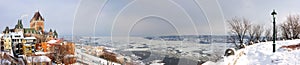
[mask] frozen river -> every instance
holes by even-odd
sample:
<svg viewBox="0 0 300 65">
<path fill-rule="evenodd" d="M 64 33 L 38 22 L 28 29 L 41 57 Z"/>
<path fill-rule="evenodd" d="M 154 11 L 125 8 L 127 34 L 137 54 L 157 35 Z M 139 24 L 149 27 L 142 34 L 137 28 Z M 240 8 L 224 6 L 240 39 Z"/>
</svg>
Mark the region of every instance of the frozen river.
<svg viewBox="0 0 300 65">
<path fill-rule="evenodd" d="M 201 44 L 199 43 L 192 42 L 186 41 L 171 41 L 155 40 L 151 40 L 145 39 L 141 37 L 121 38 L 102 37 L 98 39 L 93 41 L 95 43 L 89 43 L 89 45 L 98 45 L 105 46 L 113 48 L 113 51 L 127 56 L 131 56 L 133 54 L 142 58 L 138 59 L 141 60 L 145 63 L 147 63 L 154 60 L 164 60 L 162 61 L 168 65 L 196 65 L 198 62 L 198 60 L 205 61 L 215 61 L 222 57 L 224 53 L 225 49 L 226 49 L 232 46 L 232 44 L 224 43 Z"/>
</svg>

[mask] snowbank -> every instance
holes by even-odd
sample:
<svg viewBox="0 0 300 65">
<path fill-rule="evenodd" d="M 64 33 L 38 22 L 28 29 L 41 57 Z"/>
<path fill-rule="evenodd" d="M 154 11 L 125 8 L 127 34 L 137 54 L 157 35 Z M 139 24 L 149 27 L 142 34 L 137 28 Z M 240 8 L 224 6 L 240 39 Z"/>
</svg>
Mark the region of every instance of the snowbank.
<svg viewBox="0 0 300 65">
<path fill-rule="evenodd" d="M 272 51 L 272 42 L 263 42 L 255 44 L 248 46 L 244 49 L 241 49 L 236 52 L 239 53 L 245 53 L 240 55 L 242 56 L 236 56 L 239 54 L 237 54 L 233 56 L 224 57 L 223 59 L 217 62 L 213 62 L 209 61 L 203 64 L 204 65 L 295 65 L 300 64 L 300 62 L 298 62 L 300 59 L 300 50 L 295 50 L 291 51 L 283 50 L 280 48 L 281 46 L 292 45 L 300 43 L 300 40 L 298 39 L 294 40 L 282 41 L 277 41 L 276 44 L 276 51 L 274 54 Z M 234 60 L 235 59 L 237 60 Z"/>
</svg>

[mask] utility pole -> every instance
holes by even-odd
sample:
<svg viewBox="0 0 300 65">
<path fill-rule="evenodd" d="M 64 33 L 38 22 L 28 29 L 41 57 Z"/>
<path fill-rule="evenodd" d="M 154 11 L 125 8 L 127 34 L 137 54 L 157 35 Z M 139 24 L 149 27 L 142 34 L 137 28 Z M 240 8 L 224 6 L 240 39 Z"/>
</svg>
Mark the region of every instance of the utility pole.
<svg viewBox="0 0 300 65">
<path fill-rule="evenodd" d="M 275 27 L 276 29 L 275 23 L 276 25 L 275 20 L 275 15 L 277 15 L 277 14 L 274 9 L 273 12 L 271 14 L 273 17 L 273 45 L 272 43 L 273 47 L 273 54 L 275 52 L 275 48 L 276 44 L 275 45 L 276 37 L 276 31 Z"/>
</svg>

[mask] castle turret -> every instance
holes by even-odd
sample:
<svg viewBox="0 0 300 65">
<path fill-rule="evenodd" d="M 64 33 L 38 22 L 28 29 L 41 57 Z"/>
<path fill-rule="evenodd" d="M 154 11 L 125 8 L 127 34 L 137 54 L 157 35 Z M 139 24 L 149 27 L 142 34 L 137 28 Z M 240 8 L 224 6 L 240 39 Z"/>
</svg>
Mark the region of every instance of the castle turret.
<svg viewBox="0 0 300 65">
<path fill-rule="evenodd" d="M 19 19 L 17 25 L 15 25 L 14 32 L 23 32 L 23 26 L 22 21 L 23 20 Z"/>
<path fill-rule="evenodd" d="M 3 33 L 8 34 L 9 32 L 9 27 L 7 26 L 3 32 Z"/>
<path fill-rule="evenodd" d="M 53 33 L 54 37 L 54 38 L 58 38 L 58 34 L 55 29 Z"/>
<path fill-rule="evenodd" d="M 30 21 L 30 28 L 34 28 L 36 31 L 40 31 L 40 32 L 44 33 L 44 19 L 39 12 L 36 12 Z"/>
<path fill-rule="evenodd" d="M 21 29 L 23 28 L 22 20 L 20 19 L 19 19 L 17 24 L 16 27 L 16 28 Z"/>
</svg>

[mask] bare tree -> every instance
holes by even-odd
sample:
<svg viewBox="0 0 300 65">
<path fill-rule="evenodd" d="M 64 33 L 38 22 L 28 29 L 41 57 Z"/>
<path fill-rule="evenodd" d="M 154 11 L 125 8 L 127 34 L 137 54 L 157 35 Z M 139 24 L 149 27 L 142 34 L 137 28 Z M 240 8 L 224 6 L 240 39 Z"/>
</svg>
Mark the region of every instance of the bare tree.
<svg viewBox="0 0 300 65">
<path fill-rule="evenodd" d="M 250 27 L 249 31 L 248 29 L 249 38 L 250 36 L 249 41 L 252 42 L 259 41 L 261 36 L 263 32 L 262 26 L 257 24 L 251 24 Z M 270 34 L 270 32 L 267 33 Z"/>
<path fill-rule="evenodd" d="M 255 30 L 256 29 L 255 26 L 251 25 L 250 26 L 250 30 L 249 28 L 248 33 L 250 38 L 249 41 L 254 42 Z"/>
<path fill-rule="evenodd" d="M 300 25 L 299 21 L 300 23 L 300 19 L 299 15 L 290 15 L 288 16 L 286 21 L 280 25 L 282 32 L 282 36 L 286 39 L 294 39 L 299 38 L 300 30 Z"/>
<path fill-rule="evenodd" d="M 230 37 L 229 38 L 232 42 L 232 44 L 233 42 L 235 46 L 238 47 L 240 46 L 236 43 L 236 35 L 234 34 L 230 34 L 233 32 L 230 32 L 229 35 Z"/>
<path fill-rule="evenodd" d="M 264 32 L 265 37 L 265 41 L 266 39 L 267 41 L 271 40 L 271 36 L 272 38 L 271 34 L 272 30 L 271 28 L 267 28 L 266 30 L 265 28 L 265 34 Z"/>
<path fill-rule="evenodd" d="M 248 31 L 250 27 L 250 23 L 249 20 L 248 20 L 244 18 L 243 19 L 237 18 L 233 18 L 229 20 L 226 21 L 229 23 L 229 24 L 231 32 L 237 36 L 240 44 L 244 43 L 243 42 L 243 40 L 247 31 Z"/>
<path fill-rule="evenodd" d="M 300 21 L 299 15 L 294 15 L 296 16 L 289 16 L 287 19 L 289 20 L 286 22 L 289 22 L 291 26 L 292 34 L 292 38 L 294 39 L 298 38 L 299 33 L 300 33 L 299 29 L 300 25 L 299 24 L 299 19 Z"/>
<path fill-rule="evenodd" d="M 264 31 L 261 25 L 255 25 L 253 28 L 253 29 L 255 33 L 254 38 L 255 36 L 254 40 L 259 41 L 261 37 L 261 36 Z"/>
<path fill-rule="evenodd" d="M 282 32 L 282 37 L 285 39 L 291 39 L 291 33 L 288 25 L 284 23 L 280 25 Z"/>
</svg>

